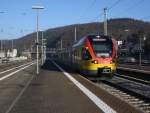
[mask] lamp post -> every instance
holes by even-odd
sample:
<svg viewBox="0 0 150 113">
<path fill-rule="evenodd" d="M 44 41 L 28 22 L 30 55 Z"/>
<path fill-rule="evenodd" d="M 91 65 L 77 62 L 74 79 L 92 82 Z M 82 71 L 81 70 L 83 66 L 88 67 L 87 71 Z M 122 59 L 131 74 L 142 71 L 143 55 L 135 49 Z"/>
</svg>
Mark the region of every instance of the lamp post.
<svg viewBox="0 0 150 113">
<path fill-rule="evenodd" d="M 3 50 L 2 41 L 1 39 L 1 52 Z M 0 11 L 0 14 L 4 14 L 5 12 L 4 11 Z M 4 30 L 0 31 L 3 32 L 3 31 Z"/>
<path fill-rule="evenodd" d="M 44 7 L 42 6 L 32 6 L 32 9 L 35 9 L 37 13 L 37 15 L 36 20 L 37 18 L 37 24 L 36 22 L 37 26 L 37 38 L 36 42 L 37 52 L 36 56 L 37 54 L 37 72 L 35 73 L 39 74 L 39 64 L 38 63 L 39 59 L 38 56 L 39 58 L 39 54 L 38 50 L 39 52 L 38 47 L 39 43 L 38 39 L 38 35 L 39 23 L 38 24 L 39 18 L 39 10 L 44 9 Z"/>
</svg>

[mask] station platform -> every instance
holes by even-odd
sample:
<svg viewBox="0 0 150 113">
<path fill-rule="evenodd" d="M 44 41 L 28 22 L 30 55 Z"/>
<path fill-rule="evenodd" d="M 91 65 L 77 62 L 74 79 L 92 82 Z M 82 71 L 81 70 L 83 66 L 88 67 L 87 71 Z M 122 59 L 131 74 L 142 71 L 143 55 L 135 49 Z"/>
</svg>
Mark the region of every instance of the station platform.
<svg viewBox="0 0 150 113">
<path fill-rule="evenodd" d="M 59 66 L 54 62 L 50 60 L 44 64 L 40 70 L 40 71 L 39 75 L 35 75 L 29 85 L 13 107 L 11 109 L 8 113 L 105 113 L 103 112 L 110 113 L 140 113 L 140 111 L 139 111 L 134 108 L 116 97 L 101 89 L 88 80 L 73 72 L 68 69 L 69 73 L 63 72 L 61 72 L 65 70 L 61 70 Z M 105 105 L 105 104 L 109 106 L 105 106 Z M 73 80 L 75 79 L 76 81 Z M 81 83 L 82 85 L 79 84 Z"/>
</svg>

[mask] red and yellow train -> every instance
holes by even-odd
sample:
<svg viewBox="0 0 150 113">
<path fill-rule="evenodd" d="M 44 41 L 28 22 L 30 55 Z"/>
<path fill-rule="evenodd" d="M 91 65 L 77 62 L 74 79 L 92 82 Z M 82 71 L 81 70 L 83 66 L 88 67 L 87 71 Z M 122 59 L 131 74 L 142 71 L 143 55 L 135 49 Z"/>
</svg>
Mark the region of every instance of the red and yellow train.
<svg viewBox="0 0 150 113">
<path fill-rule="evenodd" d="M 116 62 L 117 46 L 116 42 L 112 37 L 100 35 L 86 35 L 86 36 L 80 39 L 77 43 L 73 45 L 73 47 L 63 52 L 61 52 L 59 56 L 62 61 L 67 65 L 69 65 L 74 68 L 78 70 L 82 73 L 86 75 L 96 75 L 100 76 L 103 75 L 107 76 L 108 75 L 112 76 L 113 74 L 116 70 Z"/>
</svg>

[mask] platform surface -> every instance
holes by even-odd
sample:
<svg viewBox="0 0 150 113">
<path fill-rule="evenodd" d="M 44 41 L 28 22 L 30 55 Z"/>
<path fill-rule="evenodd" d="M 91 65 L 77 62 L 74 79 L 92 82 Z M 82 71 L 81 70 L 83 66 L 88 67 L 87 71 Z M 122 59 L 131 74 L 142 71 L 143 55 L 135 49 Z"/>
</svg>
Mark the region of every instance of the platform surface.
<svg viewBox="0 0 150 113">
<path fill-rule="evenodd" d="M 10 111 L 10 113 L 102 113 L 102 111 L 85 95 L 66 77 L 65 76 L 52 62 L 47 62 L 40 71 L 40 73 L 39 75 L 34 77 L 30 84 L 25 91 L 21 97 L 16 103 Z"/>
<path fill-rule="evenodd" d="M 0 113 L 105 113 L 117 113 L 115 112 L 122 113 L 141 113 L 141 112 L 116 97 L 115 97 L 108 92 L 102 89 L 101 89 L 92 82 L 71 70 L 71 68 L 67 67 L 59 67 L 60 64 L 58 65 L 54 62 L 50 60 L 47 60 L 45 64 L 40 68 L 40 72 L 39 75 L 36 75 L 36 65 L 33 65 L 27 68 L 0 82 Z M 65 73 L 63 70 L 64 68 L 66 71 Z M 3 76 L 5 75 L 0 75 Z"/>
</svg>

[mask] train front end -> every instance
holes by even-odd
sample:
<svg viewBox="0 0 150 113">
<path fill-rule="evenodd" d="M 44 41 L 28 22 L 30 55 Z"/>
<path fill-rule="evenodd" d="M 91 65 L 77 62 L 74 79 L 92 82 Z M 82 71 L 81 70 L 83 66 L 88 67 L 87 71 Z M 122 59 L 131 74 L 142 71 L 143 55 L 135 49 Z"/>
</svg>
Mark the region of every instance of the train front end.
<svg viewBox="0 0 150 113">
<path fill-rule="evenodd" d="M 115 64 L 116 56 L 116 46 L 115 42 L 111 37 L 105 36 L 93 35 L 89 35 L 85 41 L 85 46 L 86 50 L 82 52 L 84 53 L 82 54 L 86 54 L 84 55 L 89 57 L 88 61 L 83 63 L 85 63 L 84 72 L 91 75 L 96 75 L 100 76 L 105 75 L 105 76 L 107 75 L 112 76 L 113 74 L 116 70 L 116 62 Z"/>
</svg>

